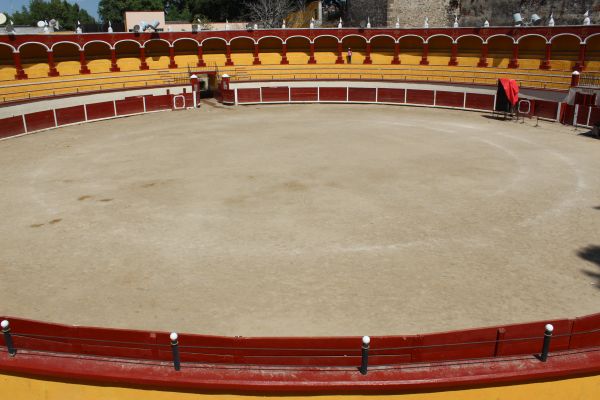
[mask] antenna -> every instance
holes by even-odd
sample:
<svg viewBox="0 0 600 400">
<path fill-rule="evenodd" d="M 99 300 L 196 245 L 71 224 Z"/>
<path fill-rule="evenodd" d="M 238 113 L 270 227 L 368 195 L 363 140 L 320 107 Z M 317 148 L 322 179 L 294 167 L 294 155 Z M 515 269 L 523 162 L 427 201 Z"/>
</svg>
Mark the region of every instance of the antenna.
<svg viewBox="0 0 600 400">
<path fill-rule="evenodd" d="M 161 23 L 157 20 L 155 20 L 147 26 L 149 27 L 147 28 L 150 28 L 154 30 L 155 31 L 156 31 L 158 27 L 160 24 Z"/>
</svg>

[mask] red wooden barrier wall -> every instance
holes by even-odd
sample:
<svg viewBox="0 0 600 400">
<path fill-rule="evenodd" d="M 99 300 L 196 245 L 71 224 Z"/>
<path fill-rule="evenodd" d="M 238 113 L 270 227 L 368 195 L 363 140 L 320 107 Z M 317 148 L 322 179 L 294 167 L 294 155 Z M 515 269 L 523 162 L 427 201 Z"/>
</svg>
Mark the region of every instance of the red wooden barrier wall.
<svg viewBox="0 0 600 400">
<path fill-rule="evenodd" d="M 434 105 L 434 90 L 423 90 L 407 89 L 407 103 L 411 104 Z"/>
<path fill-rule="evenodd" d="M 112 101 L 105 102 L 90 104 L 86 104 L 86 109 L 88 120 L 114 117 L 115 115 L 114 105 Z"/>
<path fill-rule="evenodd" d="M 238 89 L 238 102 L 240 103 L 253 102 L 260 102 L 260 88 L 251 88 L 249 89 Z"/>
<path fill-rule="evenodd" d="M 286 102 L 290 101 L 289 96 L 289 89 L 286 85 L 285 87 L 266 87 L 262 88 L 262 102 Z"/>
<path fill-rule="evenodd" d="M 493 95 L 473 93 L 467 93 L 466 104 L 466 108 L 471 109 L 491 111 L 494 107 L 494 97 Z"/>
<path fill-rule="evenodd" d="M 25 127 L 23 121 L 23 116 L 14 116 L 16 117 L 11 117 L 0 119 L 0 138 L 4 138 L 25 133 Z"/>
<path fill-rule="evenodd" d="M 124 115 L 140 113 L 144 113 L 144 101 L 142 97 L 135 97 L 131 98 L 127 98 L 122 100 L 116 100 L 115 104 L 117 112 L 117 115 Z"/>
<path fill-rule="evenodd" d="M 85 121 L 85 109 L 83 105 L 78 105 L 80 106 L 75 106 L 57 109 L 56 108 L 56 113 L 57 125 L 62 125 L 74 123 L 81 122 Z"/>
<path fill-rule="evenodd" d="M 405 97 L 405 89 L 400 89 L 380 88 L 378 95 L 378 101 L 381 102 L 400 103 L 404 103 Z"/>
<path fill-rule="evenodd" d="M 346 101 L 347 95 L 347 88 L 343 87 L 319 87 L 319 95 L 320 101 Z"/>
<path fill-rule="evenodd" d="M 454 92 L 436 91 L 436 105 L 441 106 L 461 108 L 463 107 L 465 94 L 460 92 Z"/>
<path fill-rule="evenodd" d="M 375 102 L 377 98 L 376 89 L 374 88 L 348 88 L 348 101 L 359 102 Z"/>
<path fill-rule="evenodd" d="M 51 109 L 47 111 L 43 111 L 27 114 L 25 115 L 25 119 L 27 131 L 32 131 L 50 128 L 56 126 L 54 117 L 54 113 Z"/>
<path fill-rule="evenodd" d="M 291 97 L 291 101 L 318 101 L 318 88 L 314 87 L 315 88 L 290 88 Z"/>
</svg>

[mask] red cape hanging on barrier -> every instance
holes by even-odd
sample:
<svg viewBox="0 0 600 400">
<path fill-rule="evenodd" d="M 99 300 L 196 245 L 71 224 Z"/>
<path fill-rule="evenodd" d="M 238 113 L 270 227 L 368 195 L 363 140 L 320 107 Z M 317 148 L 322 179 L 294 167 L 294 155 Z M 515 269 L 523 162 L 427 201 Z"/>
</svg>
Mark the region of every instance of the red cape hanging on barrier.
<svg viewBox="0 0 600 400">
<path fill-rule="evenodd" d="M 500 82 L 510 103 L 514 106 L 518 100 L 519 90 L 519 86 L 515 80 L 502 78 L 503 79 L 499 79 Z"/>
</svg>

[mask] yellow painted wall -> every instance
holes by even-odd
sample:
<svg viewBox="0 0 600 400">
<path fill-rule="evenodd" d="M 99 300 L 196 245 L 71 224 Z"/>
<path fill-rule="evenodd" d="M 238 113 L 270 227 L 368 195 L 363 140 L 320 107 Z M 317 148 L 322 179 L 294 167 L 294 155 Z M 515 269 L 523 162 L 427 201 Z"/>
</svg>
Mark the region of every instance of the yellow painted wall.
<svg viewBox="0 0 600 400">
<path fill-rule="evenodd" d="M 81 67 L 81 65 L 79 61 L 60 61 L 56 63 L 56 68 L 61 76 L 71 75 L 75 75 L 79 74 L 79 71 Z"/>
<path fill-rule="evenodd" d="M 146 57 L 146 62 L 148 65 L 150 69 L 167 69 L 170 62 L 170 59 L 168 55 L 159 55 L 161 56 Z"/>
<path fill-rule="evenodd" d="M 272 400 L 287 398 L 297 400 L 365 400 L 369 399 L 410 400 L 522 400 L 597 400 L 600 396 L 600 376 L 595 376 L 547 382 L 451 391 L 397 395 L 334 395 L 312 396 L 268 396 Z M 225 394 L 203 394 L 146 390 L 107 386 L 96 386 L 58 382 L 4 375 L 0 375 L 0 394 L 3 398 L 13 400 L 147 400 L 252 400 L 265 399 L 265 396 L 248 396 Z"/>
<path fill-rule="evenodd" d="M 93 73 L 99 73 L 106 72 L 110 71 L 111 61 L 112 60 L 104 59 L 97 59 L 93 60 L 89 60 L 87 63 L 87 66 L 89 70 Z"/>
<path fill-rule="evenodd" d="M 315 51 L 314 56 L 318 64 L 335 64 L 335 63 L 337 59 L 337 52 L 325 51 Z"/>
<path fill-rule="evenodd" d="M 22 66 L 29 78 L 44 77 L 48 77 L 49 67 L 47 63 L 37 63 L 35 64 L 22 64 Z"/>
<path fill-rule="evenodd" d="M 288 50 L 287 55 L 288 60 L 290 64 L 307 64 L 310 57 L 309 53 L 307 52 L 291 51 Z"/>
<path fill-rule="evenodd" d="M 219 66 L 224 66 L 226 62 L 226 55 L 224 54 L 216 54 L 204 53 L 203 56 L 204 61 L 209 65 L 214 62 Z"/>
<path fill-rule="evenodd" d="M 393 59 L 393 52 L 372 51 L 371 56 L 371 57 L 373 64 L 387 64 L 385 65 L 391 64 L 391 63 Z"/>
<path fill-rule="evenodd" d="M 235 65 L 252 65 L 253 63 L 254 58 L 253 53 L 242 52 L 240 53 L 233 53 L 232 51 L 231 58 L 232 60 Z"/>
<path fill-rule="evenodd" d="M 9 66 L 3 65 L 1 66 L 0 67 L 0 81 L 5 80 L 14 80 L 14 79 L 16 72 L 16 68 Z"/>
<path fill-rule="evenodd" d="M 176 55 L 175 57 L 175 61 L 179 68 L 180 67 L 185 67 L 189 66 L 194 67 L 197 65 L 198 59 L 197 55 L 191 55 L 187 54 L 189 55 Z"/>
<path fill-rule="evenodd" d="M 117 64 L 121 71 L 130 71 L 139 70 L 141 63 L 140 59 L 137 57 L 126 57 L 122 58 L 118 58 L 117 60 Z M 110 61 L 109 64 L 108 68 L 110 68 Z M 88 67 L 90 67 L 89 64 L 88 62 Z"/>
<path fill-rule="evenodd" d="M 422 58 L 422 53 L 420 52 L 401 52 L 399 56 L 401 63 L 407 65 L 418 65 L 420 62 Z"/>
</svg>

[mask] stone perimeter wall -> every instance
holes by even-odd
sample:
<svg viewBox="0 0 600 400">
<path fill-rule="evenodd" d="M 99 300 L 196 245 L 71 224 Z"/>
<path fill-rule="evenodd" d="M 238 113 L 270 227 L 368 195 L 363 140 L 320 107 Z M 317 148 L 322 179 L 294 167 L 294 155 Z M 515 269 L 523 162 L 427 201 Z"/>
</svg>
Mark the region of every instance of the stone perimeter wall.
<svg viewBox="0 0 600 400">
<path fill-rule="evenodd" d="M 459 15 L 459 22 L 461 26 L 483 26 L 483 21 L 487 18 L 492 26 L 510 26 L 514 23 L 511 15 L 515 12 L 520 11 L 524 19 L 528 20 L 533 13 L 537 13 L 542 19 L 541 24 L 546 26 L 551 12 L 554 14 L 555 25 L 581 25 L 584 19 L 583 15 L 585 11 L 589 10 L 592 24 L 600 22 L 600 0 L 387 0 L 388 4 L 387 15 L 388 26 L 394 27 L 396 18 L 400 16 L 400 26 L 422 28 L 427 15 L 430 27 L 448 27 L 452 25 L 455 14 Z"/>
</svg>

